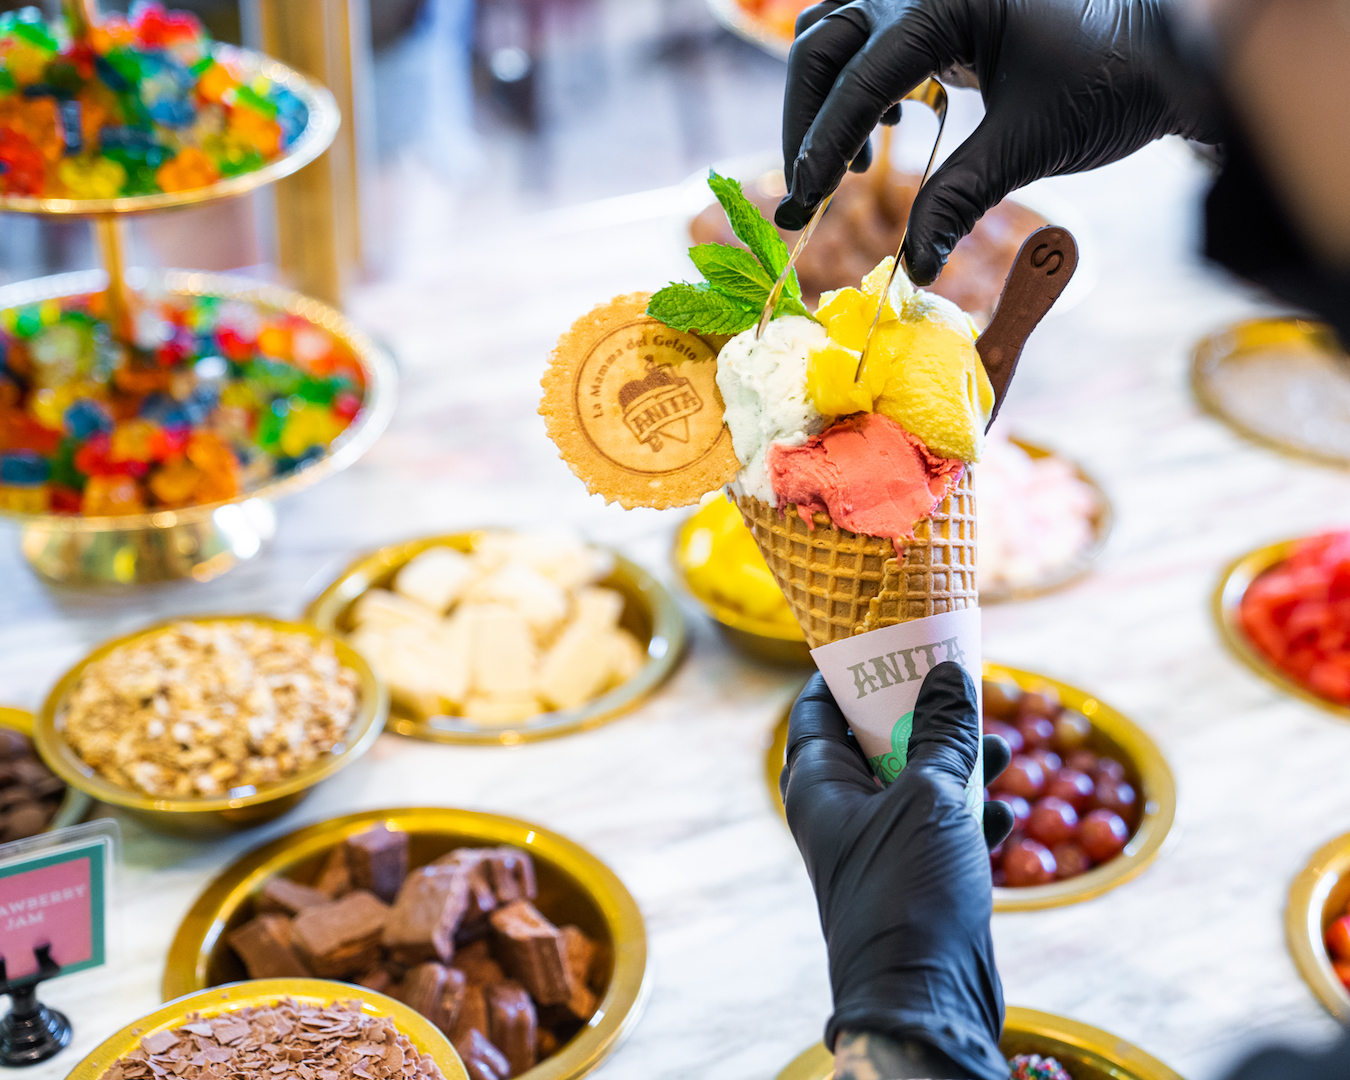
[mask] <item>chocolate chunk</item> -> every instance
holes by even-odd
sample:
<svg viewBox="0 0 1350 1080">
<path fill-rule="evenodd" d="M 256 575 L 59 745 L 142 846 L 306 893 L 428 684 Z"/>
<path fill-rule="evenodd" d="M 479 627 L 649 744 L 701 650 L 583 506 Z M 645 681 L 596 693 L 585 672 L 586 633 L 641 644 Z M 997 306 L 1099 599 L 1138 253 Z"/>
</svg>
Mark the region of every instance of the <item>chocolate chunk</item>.
<svg viewBox="0 0 1350 1080">
<path fill-rule="evenodd" d="M 352 885 L 350 869 L 348 865 L 346 849 L 343 845 L 338 845 L 330 850 L 312 887 L 333 899 L 338 899 L 351 891 Z"/>
<path fill-rule="evenodd" d="M 537 897 L 537 887 L 532 859 L 528 854 L 511 848 L 500 848 L 485 850 L 484 857 L 490 881 L 499 904 L 506 904 L 523 899 L 532 900 Z"/>
<path fill-rule="evenodd" d="M 34 801 L 20 803 L 10 808 L 4 816 L 4 840 L 9 841 L 28 837 L 43 831 L 53 816 L 51 810 Z"/>
<path fill-rule="evenodd" d="M 518 983 L 509 980 L 486 989 L 490 1041 L 499 1048 L 510 1064 L 512 1077 L 518 1075 L 535 1066 L 537 1019 L 534 1003 L 525 988 Z"/>
<path fill-rule="evenodd" d="M 475 1029 L 481 1032 L 486 1032 L 488 1025 L 487 1005 L 483 987 L 466 982 L 459 1011 L 451 1030 L 451 1040 L 457 1044 L 461 1039 L 467 1038 L 470 1031 Z"/>
<path fill-rule="evenodd" d="M 454 1040 L 454 1047 L 463 1062 L 471 1080 L 506 1080 L 510 1075 L 510 1062 L 479 1028 L 471 1028 L 461 1037 Z"/>
<path fill-rule="evenodd" d="M 468 986 L 466 976 L 462 970 L 452 967 L 446 969 L 446 978 L 440 1006 L 442 1030 L 449 1036 L 455 1030 L 463 1007 Z"/>
<path fill-rule="evenodd" d="M 481 853 L 484 849 L 465 849 L 455 850 L 435 860 L 431 865 L 436 866 L 458 867 L 465 873 L 469 894 L 469 902 L 465 917 L 465 924 L 470 926 L 477 925 L 481 930 L 486 928 L 486 916 L 497 907 L 497 901 Z"/>
<path fill-rule="evenodd" d="M 262 914 L 227 934 L 226 941 L 244 964 L 250 978 L 256 979 L 280 977 L 307 977 L 313 974 L 298 957 L 292 947 L 292 921 L 283 915 Z"/>
<path fill-rule="evenodd" d="M 472 985 L 485 986 L 503 981 L 506 977 L 505 973 L 492 957 L 486 941 L 479 941 L 462 948 L 457 952 L 452 965 L 465 972 L 468 983 Z"/>
<path fill-rule="evenodd" d="M 381 823 L 364 832 L 348 838 L 345 844 L 353 888 L 368 890 L 387 903 L 393 903 L 408 871 L 408 835 L 404 832 L 390 830 Z"/>
<path fill-rule="evenodd" d="M 563 939 L 569 990 L 569 997 L 565 1005 L 577 1020 L 587 1021 L 595 1010 L 597 1003 L 596 997 L 589 987 L 591 966 L 597 953 L 596 945 L 575 924 L 560 928 Z"/>
<path fill-rule="evenodd" d="M 359 976 L 354 980 L 356 984 L 381 993 L 392 994 L 398 981 L 393 970 L 389 966 L 381 964 Z"/>
<path fill-rule="evenodd" d="M 454 935 L 468 907 L 469 899 L 467 876 L 460 867 L 428 866 L 415 871 L 407 877 L 399 891 L 384 930 L 383 944 L 395 961 L 411 964 L 433 959 L 448 963 L 454 952 Z"/>
<path fill-rule="evenodd" d="M 269 912 L 278 912 L 292 917 L 306 908 L 328 903 L 330 899 L 326 894 L 318 890 L 278 875 L 268 880 L 256 899 L 256 910 L 262 913 Z"/>
<path fill-rule="evenodd" d="M 523 984 L 539 1004 L 564 1004 L 571 996 L 563 934 L 528 901 L 518 900 L 493 912 L 491 919 L 499 954 L 503 957 L 505 969 Z"/>
<path fill-rule="evenodd" d="M 295 917 L 292 926 L 292 944 L 298 956 L 320 977 L 340 978 L 371 969 L 380 959 L 380 941 L 389 910 L 387 906 L 369 892 L 359 890 L 348 894 L 341 899 L 319 906 L 306 908 Z"/>
<path fill-rule="evenodd" d="M 536 1033 L 536 1059 L 541 1060 L 554 1054 L 560 1047 L 559 1039 L 553 1032 L 541 1026 Z"/>
<path fill-rule="evenodd" d="M 442 1013 L 442 1002 L 444 990 L 448 978 L 447 969 L 437 962 L 425 962 L 409 969 L 394 996 L 422 1015 L 442 1029 L 446 1028 L 445 1019 Z"/>
<path fill-rule="evenodd" d="M 29 739 L 21 733 L 10 728 L 0 727 L 0 761 L 9 761 L 15 758 L 31 757 L 33 753 L 32 745 Z"/>
</svg>

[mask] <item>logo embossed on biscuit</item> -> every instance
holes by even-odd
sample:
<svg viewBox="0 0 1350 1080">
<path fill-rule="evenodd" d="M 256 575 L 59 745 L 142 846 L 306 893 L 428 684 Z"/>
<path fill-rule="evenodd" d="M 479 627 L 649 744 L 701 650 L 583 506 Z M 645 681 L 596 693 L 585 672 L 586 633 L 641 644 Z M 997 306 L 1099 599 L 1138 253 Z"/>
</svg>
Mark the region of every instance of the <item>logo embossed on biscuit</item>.
<svg viewBox="0 0 1350 1080">
<path fill-rule="evenodd" d="M 687 445 L 690 440 L 690 419 L 703 409 L 703 401 L 689 379 L 674 375 L 668 368 L 656 366 L 655 355 L 647 353 L 645 377 L 626 382 L 619 389 L 618 402 L 623 414 L 624 424 L 638 442 L 647 446 L 654 453 L 660 453 L 664 446 L 664 437 Z"/>
</svg>

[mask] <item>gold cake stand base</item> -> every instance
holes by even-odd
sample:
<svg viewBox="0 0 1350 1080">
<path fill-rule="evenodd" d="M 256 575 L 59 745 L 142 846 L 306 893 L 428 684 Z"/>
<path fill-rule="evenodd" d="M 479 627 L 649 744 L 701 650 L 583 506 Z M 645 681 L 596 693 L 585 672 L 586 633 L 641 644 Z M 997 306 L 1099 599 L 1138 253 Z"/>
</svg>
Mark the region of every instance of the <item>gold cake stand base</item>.
<svg viewBox="0 0 1350 1080">
<path fill-rule="evenodd" d="M 157 515 L 164 523 L 148 528 L 141 525 L 123 530 L 87 531 L 62 528 L 59 520 L 25 525 L 21 534 L 21 550 L 34 571 L 48 583 L 70 586 L 127 585 L 190 579 L 205 582 L 258 555 L 275 534 L 277 518 L 272 504 L 263 499 L 255 498 L 220 506 L 209 517 L 179 523 L 171 511 Z"/>
</svg>

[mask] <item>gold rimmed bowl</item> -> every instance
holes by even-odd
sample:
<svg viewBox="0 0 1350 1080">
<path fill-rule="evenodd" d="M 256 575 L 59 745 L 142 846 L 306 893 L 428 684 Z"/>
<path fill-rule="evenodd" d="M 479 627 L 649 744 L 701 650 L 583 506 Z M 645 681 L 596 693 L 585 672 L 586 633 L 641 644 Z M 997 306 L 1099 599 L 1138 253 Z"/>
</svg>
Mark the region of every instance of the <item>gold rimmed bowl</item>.
<svg viewBox="0 0 1350 1080">
<path fill-rule="evenodd" d="M 1258 676 L 1280 690 L 1340 718 L 1350 720 L 1350 706 L 1337 703 L 1319 695 L 1283 671 L 1250 639 L 1242 625 L 1241 606 L 1247 591 L 1257 578 L 1287 560 L 1293 553 L 1301 539 L 1291 539 L 1263 546 L 1236 559 L 1225 569 L 1216 588 L 1212 602 L 1213 614 L 1224 642 L 1237 659 Z"/>
<path fill-rule="evenodd" d="M 1113 756 L 1125 766 L 1127 779 L 1139 794 L 1140 822 L 1120 855 L 1076 877 L 1039 886 L 993 888 L 995 912 L 1031 911 L 1057 907 L 1093 899 L 1137 877 L 1156 859 L 1173 824 L 1176 812 L 1176 788 L 1171 769 L 1153 740 L 1127 717 L 1079 688 L 1033 673 L 987 661 L 983 665 L 983 679 L 1012 681 L 1023 691 L 1054 690 L 1064 706 L 1083 712 L 1093 727 L 1085 747 L 1097 754 Z M 790 706 L 774 731 L 765 764 L 765 779 L 776 808 L 784 812 L 777 782 L 785 757 Z"/>
<path fill-rule="evenodd" d="M 1183 1080 L 1179 1074 L 1138 1047 L 1104 1030 L 1054 1014 L 1013 1006 L 1007 1009 L 1000 1045 L 1001 1052 L 1010 1059 L 1019 1054 L 1037 1054 L 1056 1058 L 1075 1080 Z M 803 1053 L 778 1074 L 777 1080 L 832 1080 L 834 1069 L 834 1056 L 820 1043 Z"/>
<path fill-rule="evenodd" d="M 269 1006 L 288 998 L 303 1004 L 326 1006 L 338 1001 L 359 1001 L 366 1016 L 391 1018 L 400 1032 L 421 1052 L 431 1056 L 446 1080 L 469 1080 L 463 1065 L 447 1038 L 430 1022 L 401 1002 L 366 988 L 322 979 L 280 978 L 227 984 L 182 996 L 110 1036 L 70 1071 L 66 1080 L 98 1080 L 115 1061 L 137 1049 L 145 1036 L 182 1027 L 193 1013 L 209 1018 L 248 1007 Z"/>
<path fill-rule="evenodd" d="M 636 903 L 616 875 L 587 850 L 557 834 L 527 822 L 491 814 L 443 808 L 402 808 L 359 813 L 308 826 L 241 857 L 210 884 L 185 916 L 170 948 L 161 991 L 166 999 L 244 977 L 243 968 L 226 943 L 225 934 L 252 917 L 254 898 L 268 879 L 280 873 L 302 882 L 313 881 L 328 850 L 377 823 L 409 835 L 410 866 L 418 867 L 458 847 L 513 846 L 529 852 L 535 864 L 539 895 L 536 903 L 541 912 L 557 924 L 574 924 L 608 949 L 613 961 L 609 979 L 593 1018 L 575 1037 L 523 1076 L 531 1080 L 572 1080 L 593 1071 L 635 1027 L 650 991 L 645 925 Z"/>
<path fill-rule="evenodd" d="M 626 600 L 620 624 L 634 635 L 645 651 L 646 662 L 631 678 L 579 707 L 540 714 L 525 721 L 491 725 L 456 716 L 420 717 L 396 703 L 391 708 L 389 728 L 402 735 L 437 742 L 461 744 L 517 744 L 564 735 L 600 726 L 635 708 L 670 676 L 682 658 L 686 644 L 685 620 L 672 596 L 651 573 L 611 550 L 612 571 L 597 584 L 620 592 Z M 306 609 L 305 618 L 320 630 L 341 636 L 354 630 L 350 611 L 356 600 L 370 588 L 388 588 L 399 569 L 424 550 L 443 546 L 469 553 L 488 529 L 422 538 L 383 547 L 354 561 Z"/>
<path fill-rule="evenodd" d="M 276 286 L 227 275 L 185 271 L 161 271 L 143 277 L 144 292 L 185 298 L 218 297 L 298 317 L 324 330 L 349 348 L 360 362 L 366 382 L 361 410 L 324 454 L 284 475 L 274 476 L 224 502 L 114 516 L 45 513 L 29 514 L 0 509 L 0 519 L 14 522 L 22 531 L 21 547 L 32 568 L 47 581 L 73 585 L 125 585 L 190 578 L 204 582 L 257 555 L 276 530 L 276 512 L 271 504 L 351 465 L 374 443 L 392 417 L 397 378 L 392 359 L 340 313 L 320 302 Z M 94 293 L 104 288 L 104 275 L 98 271 L 81 271 L 0 287 L 0 310 Z"/>
<path fill-rule="evenodd" d="M 1096 509 L 1091 518 L 1091 539 L 1084 549 L 1041 581 L 1025 585 L 996 588 L 981 586 L 979 598 L 981 605 L 987 605 L 1032 599 L 1072 585 L 1088 575 L 1107 544 L 1114 523 L 1114 510 L 1106 493 L 1097 480 L 1080 465 L 1049 448 L 1011 436 L 1008 441 L 1028 454 L 1032 459 L 1059 458 L 1072 468 L 1077 478 L 1091 489 L 1095 497 Z M 977 465 L 975 471 L 977 486 L 979 474 Z"/>
<path fill-rule="evenodd" d="M 1298 460 L 1350 468 L 1350 360 L 1328 325 L 1302 318 L 1285 317 L 1245 320 L 1202 339 L 1194 350 L 1191 373 L 1192 392 L 1203 409 L 1245 438 Z"/>
<path fill-rule="evenodd" d="M 232 45 L 216 42 L 211 51 L 216 60 L 241 75 L 246 83 L 259 75 L 296 95 L 308 109 L 306 127 L 285 151 L 256 170 L 221 179 L 212 184 L 180 191 L 97 199 L 81 199 L 15 195 L 0 195 L 0 211 L 58 216 L 93 216 L 140 213 L 179 208 L 242 195 L 291 175 L 315 159 L 330 145 L 340 125 L 340 110 L 331 92 L 275 59 Z"/>
<path fill-rule="evenodd" d="M 94 801 L 85 793 L 67 781 L 65 793 L 55 815 L 45 831 L 51 831 L 80 823 L 88 814 Z M 34 715 L 29 711 L 0 705 L 0 726 L 20 733 L 30 739 L 34 739 Z"/>
<path fill-rule="evenodd" d="M 1350 832 L 1336 838 L 1319 849 L 1291 885 L 1285 912 L 1285 929 L 1287 946 L 1300 974 L 1324 1008 L 1342 1024 L 1350 1024 L 1350 995 L 1335 972 L 1324 942 L 1326 929 L 1344 914 L 1350 901 Z"/>
<path fill-rule="evenodd" d="M 45 764 L 71 787 L 101 802 L 120 807 L 156 831 L 192 837 L 205 837 L 250 828 L 273 820 L 296 806 L 313 788 L 355 762 L 378 738 L 388 714 L 387 692 L 362 656 L 344 642 L 305 624 L 258 615 L 198 615 L 164 621 L 101 644 L 62 676 L 49 694 L 34 724 L 34 742 Z M 343 742 L 308 767 L 283 780 L 257 788 L 238 789 L 222 797 L 156 797 L 115 783 L 90 767 L 68 743 L 63 733 L 68 699 L 89 665 L 121 646 L 163 632 L 166 628 L 181 623 L 246 622 L 265 625 L 275 630 L 306 634 L 317 642 L 332 641 L 340 664 L 356 672 L 359 682 L 360 705 Z"/>
</svg>

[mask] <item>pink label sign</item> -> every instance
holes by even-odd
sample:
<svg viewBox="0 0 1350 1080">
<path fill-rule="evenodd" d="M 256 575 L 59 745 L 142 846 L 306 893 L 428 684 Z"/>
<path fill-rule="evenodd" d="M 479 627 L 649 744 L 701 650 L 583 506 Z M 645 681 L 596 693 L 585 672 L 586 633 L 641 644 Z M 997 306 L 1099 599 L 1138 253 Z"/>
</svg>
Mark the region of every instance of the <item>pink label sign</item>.
<svg viewBox="0 0 1350 1080">
<path fill-rule="evenodd" d="M 65 969 L 95 961 L 95 892 L 99 891 L 92 864 L 94 860 L 87 851 L 78 857 L 0 877 L 0 956 L 5 960 L 7 978 L 13 979 L 35 972 L 38 966 L 33 950 L 45 944 L 51 946 L 51 959 Z"/>
</svg>

